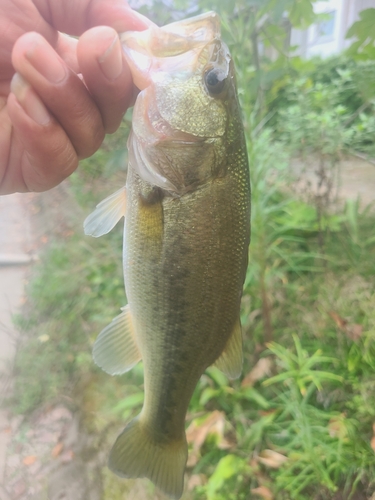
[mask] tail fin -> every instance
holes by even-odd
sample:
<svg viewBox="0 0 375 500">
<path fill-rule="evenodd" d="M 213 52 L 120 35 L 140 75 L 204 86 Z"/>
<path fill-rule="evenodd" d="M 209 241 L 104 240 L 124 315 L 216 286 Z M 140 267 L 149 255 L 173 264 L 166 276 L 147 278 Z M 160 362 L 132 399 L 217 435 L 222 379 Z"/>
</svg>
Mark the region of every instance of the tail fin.
<svg viewBox="0 0 375 500">
<path fill-rule="evenodd" d="M 138 417 L 131 421 L 117 439 L 110 453 L 109 462 L 109 468 L 115 473 L 121 477 L 128 478 L 136 478 L 147 477 L 161 490 L 173 499 L 177 500 L 182 496 L 184 483 L 184 474 L 188 451 L 185 436 L 180 440 L 171 443 L 159 442 L 155 441 L 149 434 Z"/>
</svg>

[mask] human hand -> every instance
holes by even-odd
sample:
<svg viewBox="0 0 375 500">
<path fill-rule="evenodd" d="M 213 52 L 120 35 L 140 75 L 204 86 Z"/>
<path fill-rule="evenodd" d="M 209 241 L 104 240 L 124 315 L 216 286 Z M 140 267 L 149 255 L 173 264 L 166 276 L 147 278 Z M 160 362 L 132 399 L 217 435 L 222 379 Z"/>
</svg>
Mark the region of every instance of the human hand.
<svg viewBox="0 0 375 500">
<path fill-rule="evenodd" d="M 106 133 L 114 132 L 120 124 L 123 115 L 133 98 L 133 84 L 130 72 L 123 56 L 120 43 L 116 32 L 146 29 L 150 23 L 147 19 L 131 10 L 125 0 L 0 0 L 0 195 L 14 192 L 41 191 L 54 187 L 75 170 L 79 159 L 90 156 L 98 149 Z M 61 33 L 80 36 L 79 41 Z"/>
</svg>

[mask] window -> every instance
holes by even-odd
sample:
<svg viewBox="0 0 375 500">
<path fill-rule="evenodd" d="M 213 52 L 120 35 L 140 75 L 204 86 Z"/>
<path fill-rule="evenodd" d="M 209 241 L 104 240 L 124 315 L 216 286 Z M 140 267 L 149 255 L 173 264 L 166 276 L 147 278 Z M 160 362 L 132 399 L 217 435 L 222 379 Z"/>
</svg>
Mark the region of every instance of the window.
<svg viewBox="0 0 375 500">
<path fill-rule="evenodd" d="M 332 11 L 324 13 L 325 19 L 319 22 L 316 26 L 316 32 L 315 43 L 320 43 L 328 41 L 332 39 L 334 35 L 335 24 L 336 16 L 336 11 Z"/>
</svg>

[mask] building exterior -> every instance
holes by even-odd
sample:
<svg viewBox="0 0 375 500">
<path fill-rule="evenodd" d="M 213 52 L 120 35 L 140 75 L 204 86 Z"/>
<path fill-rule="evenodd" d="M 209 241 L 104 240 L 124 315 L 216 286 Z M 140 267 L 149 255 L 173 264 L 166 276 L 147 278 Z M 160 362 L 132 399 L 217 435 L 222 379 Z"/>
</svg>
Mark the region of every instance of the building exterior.
<svg viewBox="0 0 375 500">
<path fill-rule="evenodd" d="M 309 58 L 318 55 L 324 57 L 339 53 L 350 45 L 350 40 L 345 39 L 346 33 L 352 24 L 359 19 L 359 13 L 363 10 L 370 8 L 375 8 L 375 0 L 329 0 L 325 1 L 320 1 L 314 4 L 314 11 L 319 14 L 322 13 L 326 14 L 325 19 L 318 24 L 314 24 L 304 31 L 300 30 L 292 29 L 290 41 L 291 46 L 299 46 L 294 53 L 305 58 Z"/>
</svg>

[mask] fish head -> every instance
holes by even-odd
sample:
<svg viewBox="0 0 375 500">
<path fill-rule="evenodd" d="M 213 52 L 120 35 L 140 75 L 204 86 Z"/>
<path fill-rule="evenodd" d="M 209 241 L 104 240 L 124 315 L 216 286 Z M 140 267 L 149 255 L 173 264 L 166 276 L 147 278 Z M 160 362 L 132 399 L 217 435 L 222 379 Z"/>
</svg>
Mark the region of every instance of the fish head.
<svg viewBox="0 0 375 500">
<path fill-rule="evenodd" d="M 181 195 L 222 174 L 224 169 L 233 108 L 238 108 L 234 69 L 228 48 L 221 39 L 219 17 L 213 11 L 199 16 L 160 27 L 153 26 L 142 32 L 127 32 L 121 36 L 124 52 L 136 86 L 140 89 L 134 108 L 132 132 L 128 141 L 130 163 L 144 181 L 177 195 Z"/>
</svg>

